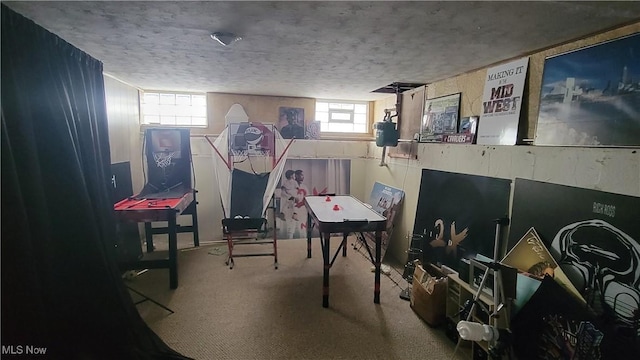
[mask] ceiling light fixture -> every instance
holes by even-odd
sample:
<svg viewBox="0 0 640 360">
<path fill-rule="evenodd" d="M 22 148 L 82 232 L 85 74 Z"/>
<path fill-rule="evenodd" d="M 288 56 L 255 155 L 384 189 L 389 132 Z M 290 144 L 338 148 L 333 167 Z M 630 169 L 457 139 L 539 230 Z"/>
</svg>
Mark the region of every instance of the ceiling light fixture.
<svg viewBox="0 0 640 360">
<path fill-rule="evenodd" d="M 213 39 L 220 43 L 221 45 L 226 46 L 233 44 L 233 43 L 242 39 L 241 37 L 237 36 L 233 33 L 223 32 L 215 32 L 210 35 L 212 39 Z"/>
</svg>

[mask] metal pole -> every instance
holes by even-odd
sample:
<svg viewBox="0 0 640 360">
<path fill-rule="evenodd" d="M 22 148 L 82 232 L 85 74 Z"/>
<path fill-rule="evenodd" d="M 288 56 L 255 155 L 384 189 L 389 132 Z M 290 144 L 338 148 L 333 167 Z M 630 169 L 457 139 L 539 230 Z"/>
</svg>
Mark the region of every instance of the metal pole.
<svg viewBox="0 0 640 360">
<path fill-rule="evenodd" d="M 386 146 L 384 146 L 382 152 L 381 162 L 380 162 L 379 166 L 384 166 L 386 165 L 384 161 L 386 152 Z"/>
</svg>

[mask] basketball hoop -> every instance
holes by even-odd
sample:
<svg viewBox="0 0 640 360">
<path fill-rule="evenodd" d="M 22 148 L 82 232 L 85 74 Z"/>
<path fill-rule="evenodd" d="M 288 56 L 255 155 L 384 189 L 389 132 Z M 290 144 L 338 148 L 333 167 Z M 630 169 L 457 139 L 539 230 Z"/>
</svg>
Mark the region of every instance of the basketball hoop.
<svg viewBox="0 0 640 360">
<path fill-rule="evenodd" d="M 172 159 L 177 153 L 177 151 L 173 151 L 169 152 L 154 152 L 153 155 L 156 166 L 162 169 L 166 169 L 172 163 Z"/>
</svg>

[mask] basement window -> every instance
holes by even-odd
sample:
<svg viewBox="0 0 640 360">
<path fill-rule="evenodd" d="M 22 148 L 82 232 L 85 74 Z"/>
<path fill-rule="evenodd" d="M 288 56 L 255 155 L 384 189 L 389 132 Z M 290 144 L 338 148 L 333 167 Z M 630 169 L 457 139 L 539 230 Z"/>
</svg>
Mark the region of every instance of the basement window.
<svg viewBox="0 0 640 360">
<path fill-rule="evenodd" d="M 175 126 L 190 127 L 207 127 L 207 119 L 206 94 L 196 93 L 180 93 L 158 92 L 143 92 L 140 100 L 142 111 L 142 124 L 151 125 Z"/>
<path fill-rule="evenodd" d="M 322 133 L 339 133 L 366 134 L 370 132 L 369 119 L 369 106 L 368 102 L 347 101 L 337 100 L 316 100 L 316 121 L 320 121 Z"/>
</svg>

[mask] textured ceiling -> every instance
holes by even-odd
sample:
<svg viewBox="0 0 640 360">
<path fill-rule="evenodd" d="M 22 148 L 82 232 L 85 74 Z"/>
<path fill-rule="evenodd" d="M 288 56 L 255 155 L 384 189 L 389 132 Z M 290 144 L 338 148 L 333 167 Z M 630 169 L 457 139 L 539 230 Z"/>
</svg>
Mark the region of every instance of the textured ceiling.
<svg viewBox="0 0 640 360">
<path fill-rule="evenodd" d="M 97 2 L 26 1 L 3 3 L 103 62 L 105 72 L 142 89 L 161 90 L 217 92 L 338 99 L 373 100 L 390 95 L 370 93 L 393 82 L 430 83 L 626 23 L 639 18 L 640 2 L 569 2 L 539 1 L 532 2 L 386 1 L 365 2 L 317 1 L 303 2 L 189 1 Z M 211 39 L 210 34 L 217 31 L 233 32 L 244 39 L 225 47 Z"/>
</svg>

